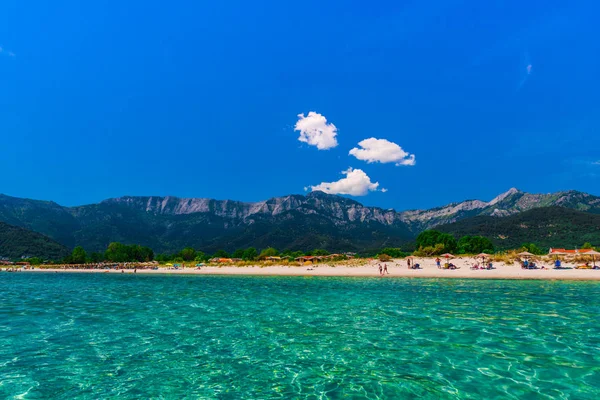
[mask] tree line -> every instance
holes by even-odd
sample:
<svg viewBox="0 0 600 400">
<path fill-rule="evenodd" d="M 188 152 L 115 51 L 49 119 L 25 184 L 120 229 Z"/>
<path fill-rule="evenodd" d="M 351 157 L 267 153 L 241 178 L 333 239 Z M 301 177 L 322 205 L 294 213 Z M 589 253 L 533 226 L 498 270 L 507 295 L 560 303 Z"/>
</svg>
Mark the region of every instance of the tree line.
<svg viewBox="0 0 600 400">
<path fill-rule="evenodd" d="M 76 264 L 110 262 L 118 263 L 131 262 L 147 262 L 151 261 L 166 262 L 206 262 L 214 258 L 232 258 L 247 261 L 263 260 L 269 257 L 280 257 L 284 259 L 292 260 L 304 256 L 325 256 L 331 254 L 325 249 L 315 249 L 309 252 L 286 250 L 280 251 L 272 247 L 264 248 L 260 252 L 254 247 L 238 249 L 231 253 L 224 250 L 219 250 L 213 254 L 209 254 L 191 247 L 187 247 L 178 252 L 155 254 L 151 248 L 139 245 L 128 245 L 117 242 L 109 243 L 106 251 L 88 253 L 83 247 L 79 246 L 73 248 L 72 253 L 58 262 L 66 264 Z M 415 250 L 412 254 L 419 256 L 434 256 L 446 253 L 463 254 L 494 253 L 496 249 L 491 240 L 482 236 L 464 236 L 457 240 L 453 235 L 435 230 L 427 230 L 417 235 Z M 387 247 L 375 252 L 356 253 L 356 257 L 388 256 L 392 258 L 404 258 L 412 253 L 399 248 L 391 248 Z M 525 243 L 517 250 L 526 251 L 538 255 L 548 253 L 533 243 Z M 35 257 L 28 260 L 31 264 L 41 264 L 43 260 Z M 581 249 L 594 249 L 590 243 L 584 243 Z"/>
<path fill-rule="evenodd" d="M 224 250 L 219 250 L 213 254 L 208 254 L 190 247 L 183 248 L 180 252 L 155 254 L 150 247 L 135 245 L 128 245 L 113 241 L 104 252 L 93 252 L 89 253 L 81 246 L 74 247 L 71 254 L 56 262 L 66 264 L 77 264 L 111 262 L 115 263 L 134 262 L 148 262 L 152 261 L 165 262 L 206 262 L 214 258 L 233 258 L 248 261 L 264 260 L 268 257 L 274 257 L 278 256 L 282 258 L 293 259 L 304 256 L 319 256 L 330 255 L 328 251 L 321 249 L 316 249 L 307 252 L 286 250 L 280 251 L 272 247 L 264 248 L 260 252 L 254 247 L 238 249 L 231 253 Z M 32 264 L 40 264 L 45 261 L 40 258 L 34 257 L 27 260 Z"/>
<path fill-rule="evenodd" d="M 453 235 L 435 230 L 426 230 L 419 234 L 416 239 L 416 251 L 413 253 L 418 256 L 431 256 L 440 255 L 445 253 L 466 254 L 471 254 L 486 253 L 491 254 L 495 252 L 496 248 L 489 238 L 481 236 L 474 236 L 466 235 L 457 240 Z M 542 255 L 547 254 L 547 250 L 541 248 L 534 243 L 523 243 L 518 251 L 526 251 L 536 255 Z M 590 242 L 585 242 L 580 249 L 594 249 Z"/>
</svg>

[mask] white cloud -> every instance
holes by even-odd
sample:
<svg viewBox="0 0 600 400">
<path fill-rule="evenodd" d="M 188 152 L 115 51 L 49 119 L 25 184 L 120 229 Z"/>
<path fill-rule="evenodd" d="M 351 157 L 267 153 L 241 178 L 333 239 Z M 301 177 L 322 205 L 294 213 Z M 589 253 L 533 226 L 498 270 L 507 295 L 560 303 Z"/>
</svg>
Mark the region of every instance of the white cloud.
<svg viewBox="0 0 600 400">
<path fill-rule="evenodd" d="M 349 154 L 360 160 L 366 161 L 369 163 L 377 162 L 384 163 L 394 162 L 398 166 L 414 166 L 416 163 L 415 155 L 407 153 L 397 144 L 384 139 L 369 138 L 361 141 L 357 144 L 362 148 L 354 148 L 350 150 Z"/>
<path fill-rule="evenodd" d="M 592 162 L 592 165 L 599 165 L 600 167 L 600 160 L 594 162 Z"/>
<path fill-rule="evenodd" d="M 6 49 L 1 46 L 0 47 L 0 53 L 3 53 L 9 56 L 10 57 L 14 57 L 17 55 L 11 51 L 6 51 Z"/>
<path fill-rule="evenodd" d="M 322 114 L 310 111 L 306 117 L 303 113 L 298 115 L 299 119 L 296 124 L 294 130 L 300 132 L 299 141 L 304 142 L 317 147 L 320 150 L 324 150 L 336 147 L 338 143 L 336 138 L 337 134 L 337 129 L 333 123 L 327 123 L 327 119 Z"/>
<path fill-rule="evenodd" d="M 343 194 L 355 196 L 364 196 L 370 191 L 377 191 L 379 186 L 378 182 L 373 183 L 368 175 L 363 170 L 350 168 L 342 173 L 347 176 L 335 182 L 323 182 L 315 186 L 310 186 L 311 191 L 322 191 L 329 194 Z M 382 192 L 388 191 L 385 189 L 381 189 Z"/>
</svg>

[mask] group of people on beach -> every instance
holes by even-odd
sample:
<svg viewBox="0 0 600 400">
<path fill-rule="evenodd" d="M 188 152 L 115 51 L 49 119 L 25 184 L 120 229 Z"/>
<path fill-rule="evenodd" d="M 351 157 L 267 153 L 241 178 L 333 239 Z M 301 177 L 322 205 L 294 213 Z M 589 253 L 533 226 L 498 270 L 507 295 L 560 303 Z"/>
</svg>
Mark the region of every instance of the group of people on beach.
<svg viewBox="0 0 600 400">
<path fill-rule="evenodd" d="M 389 274 L 387 266 L 387 264 L 383 264 L 383 268 L 381 264 L 379 264 L 379 273 L 382 278 L 385 274 Z"/>
<path fill-rule="evenodd" d="M 458 269 L 461 267 L 458 267 L 452 263 L 451 262 L 447 262 L 444 266 L 443 268 L 446 269 Z M 441 260 L 439 257 L 435 260 L 437 268 L 440 269 L 442 268 L 441 261 Z"/>
<path fill-rule="evenodd" d="M 410 258 L 407 258 L 407 265 L 408 269 L 421 269 L 420 264 L 416 263 L 413 262 L 412 258 L 408 257 Z"/>
</svg>

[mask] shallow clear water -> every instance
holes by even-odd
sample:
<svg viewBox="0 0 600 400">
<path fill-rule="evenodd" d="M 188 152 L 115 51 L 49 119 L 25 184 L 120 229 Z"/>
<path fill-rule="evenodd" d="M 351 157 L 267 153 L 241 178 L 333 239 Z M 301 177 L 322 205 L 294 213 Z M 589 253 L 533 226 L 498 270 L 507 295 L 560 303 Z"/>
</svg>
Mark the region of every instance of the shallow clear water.
<svg viewBox="0 0 600 400">
<path fill-rule="evenodd" d="M 600 283 L 580 282 L 267 277 L 151 276 L 133 275 L 0 273 L 0 398 L 240 398 L 403 398 L 420 396 L 427 398 L 598 398 L 600 394 Z"/>
</svg>

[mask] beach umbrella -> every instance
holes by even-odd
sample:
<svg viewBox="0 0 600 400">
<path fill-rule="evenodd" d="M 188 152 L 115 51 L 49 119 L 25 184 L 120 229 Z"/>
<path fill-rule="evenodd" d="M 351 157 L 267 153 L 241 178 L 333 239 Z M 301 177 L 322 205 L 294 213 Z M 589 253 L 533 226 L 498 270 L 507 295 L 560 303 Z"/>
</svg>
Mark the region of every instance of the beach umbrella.
<svg viewBox="0 0 600 400">
<path fill-rule="evenodd" d="M 552 251 L 548 254 L 555 257 L 555 259 L 558 260 L 560 255 L 569 255 L 569 253 L 558 251 Z"/>
<path fill-rule="evenodd" d="M 525 251 L 525 252 L 518 253 L 517 255 L 521 257 L 531 257 L 535 255 L 529 252 Z"/>
<path fill-rule="evenodd" d="M 440 256 L 445 258 L 448 263 L 449 259 L 456 257 L 450 253 L 445 253 Z"/>
<path fill-rule="evenodd" d="M 475 258 L 478 259 L 476 258 L 481 258 L 482 260 L 482 264 L 485 260 L 485 259 L 490 257 L 490 255 L 486 253 L 482 253 L 478 254 Z"/>
<path fill-rule="evenodd" d="M 555 256 L 555 260 L 559 260 L 559 255 L 569 255 L 569 253 L 558 251 L 553 251 L 551 248 L 550 251 L 549 255 L 554 256 Z M 555 266 L 558 267 L 560 266 L 560 264 L 556 264 L 556 262 L 555 261 Z"/>
</svg>

